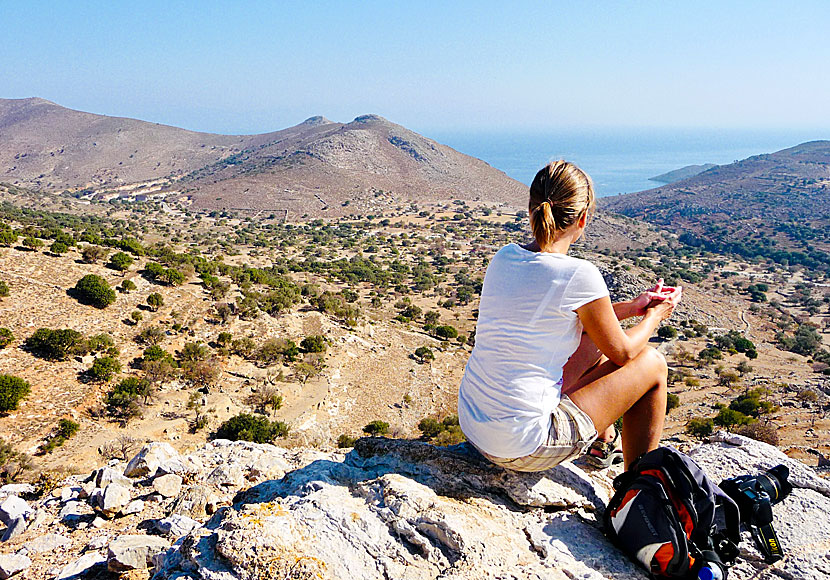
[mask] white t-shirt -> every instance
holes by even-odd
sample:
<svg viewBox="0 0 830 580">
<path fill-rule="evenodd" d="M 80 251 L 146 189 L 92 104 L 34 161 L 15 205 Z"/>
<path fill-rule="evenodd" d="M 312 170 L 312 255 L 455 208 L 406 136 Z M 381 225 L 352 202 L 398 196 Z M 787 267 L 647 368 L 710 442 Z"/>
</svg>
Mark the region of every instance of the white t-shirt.
<svg viewBox="0 0 830 580">
<path fill-rule="evenodd" d="M 578 347 L 582 332 L 582 324 L 574 311 L 583 305 L 610 294 L 598 268 L 588 261 L 557 253 L 532 252 L 512 243 L 498 250 L 488 266 L 482 290 L 474 349 L 468 361 L 460 387 L 458 404 L 460 425 L 467 438 L 482 450 L 496 457 L 508 458 L 521 457 L 532 453 L 545 441 L 550 427 L 552 410 L 559 404 L 563 366 Z"/>
</svg>

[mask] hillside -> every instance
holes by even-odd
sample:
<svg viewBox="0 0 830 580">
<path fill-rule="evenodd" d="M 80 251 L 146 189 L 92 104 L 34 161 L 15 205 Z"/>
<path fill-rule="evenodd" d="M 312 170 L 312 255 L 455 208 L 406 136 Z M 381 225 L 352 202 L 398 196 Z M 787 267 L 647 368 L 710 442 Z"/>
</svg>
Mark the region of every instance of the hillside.
<svg viewBox="0 0 830 580">
<path fill-rule="evenodd" d="M 403 201 L 428 201 L 461 199 L 523 206 L 526 187 L 481 161 L 461 153 L 375 115 L 363 115 L 348 123 L 337 123 L 315 116 L 296 126 L 270 133 L 236 136 L 207 134 L 126 118 L 111 117 L 70 110 L 40 98 L 12 100 L 0 100 L 0 182 L 52 192 L 68 190 L 90 198 L 136 197 L 149 194 L 183 196 L 199 208 L 268 211 L 287 215 L 332 216 L 375 213 Z"/>
<path fill-rule="evenodd" d="M 603 208 L 667 227 L 679 234 L 686 234 L 684 240 L 693 245 L 716 251 L 732 252 L 747 257 L 770 258 L 780 263 L 803 264 L 826 271 L 830 266 L 830 162 L 830 141 L 813 141 L 770 154 L 754 156 L 732 164 L 715 167 L 688 179 L 645 191 L 602 199 Z"/>
<path fill-rule="evenodd" d="M 717 166 L 718 165 L 708 163 L 701 165 L 688 165 L 678 169 L 674 170 L 649 178 L 649 180 L 665 184 L 669 184 L 696 176 L 701 173 Z"/>
</svg>

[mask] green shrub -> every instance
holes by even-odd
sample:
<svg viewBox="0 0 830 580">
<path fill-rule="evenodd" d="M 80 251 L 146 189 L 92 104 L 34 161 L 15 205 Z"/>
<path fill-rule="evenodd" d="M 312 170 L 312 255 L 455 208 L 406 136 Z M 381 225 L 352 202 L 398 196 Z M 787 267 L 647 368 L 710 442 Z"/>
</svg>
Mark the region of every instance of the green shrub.
<svg viewBox="0 0 830 580">
<path fill-rule="evenodd" d="M 158 293 L 151 293 L 147 299 L 147 303 L 153 312 L 158 311 L 159 308 L 164 305 L 164 301 L 162 296 Z"/>
<path fill-rule="evenodd" d="M 433 351 L 429 347 L 425 346 L 421 346 L 416 349 L 414 353 L 419 362 L 423 363 L 434 360 L 435 358 Z"/>
<path fill-rule="evenodd" d="M 116 298 L 116 293 L 102 277 L 94 274 L 88 274 L 80 279 L 76 284 L 74 291 L 76 296 L 80 302 L 94 306 L 98 308 L 104 308 L 115 302 Z"/>
<path fill-rule="evenodd" d="M 95 359 L 92 365 L 88 372 L 90 378 L 96 381 L 107 382 L 112 379 L 115 375 L 121 372 L 121 365 L 117 358 L 109 356 L 103 356 Z"/>
<path fill-rule="evenodd" d="M 389 423 L 379 420 L 374 420 L 368 424 L 363 428 L 363 432 L 364 432 L 371 436 L 375 436 L 388 434 L 389 430 Z"/>
<path fill-rule="evenodd" d="M 77 433 L 80 428 L 79 424 L 69 419 L 64 418 L 59 421 L 57 428 L 39 448 L 38 454 L 50 453 L 56 448 L 61 446 L 70 438 Z"/>
<path fill-rule="evenodd" d="M 755 420 L 741 412 L 735 410 L 728 407 L 720 408 L 719 414 L 714 419 L 714 423 L 726 429 L 730 429 L 736 426 L 748 425 Z"/>
<path fill-rule="evenodd" d="M 8 225 L 4 224 L 0 224 L 0 246 L 9 247 L 17 243 L 18 236 Z"/>
<path fill-rule="evenodd" d="M 441 326 L 436 326 L 434 332 L 437 337 L 446 340 L 455 338 L 458 336 L 458 332 L 456 328 L 450 325 L 439 325 Z"/>
<path fill-rule="evenodd" d="M 120 291 L 126 294 L 136 289 L 135 283 L 130 280 L 124 280 L 119 287 Z"/>
<path fill-rule="evenodd" d="M 122 251 L 121 251 L 114 254 L 110 259 L 108 266 L 113 269 L 123 272 L 129 269 L 130 266 L 134 263 L 134 259 L 128 254 Z"/>
<path fill-rule="evenodd" d="M 288 425 L 279 421 L 270 421 L 266 418 L 245 413 L 241 413 L 223 422 L 218 429 L 213 438 L 228 439 L 233 441 L 242 440 L 260 443 L 269 443 L 277 438 L 286 436 L 289 431 Z"/>
<path fill-rule="evenodd" d="M 325 338 L 319 335 L 311 335 L 313 336 L 308 336 L 303 339 L 300 344 L 300 348 L 304 351 L 310 353 L 316 353 L 325 352 L 327 345 Z"/>
<path fill-rule="evenodd" d="M 6 282 L 1 280 L 0 281 L 0 298 L 4 297 L 8 297 L 10 293 L 9 288 Z"/>
<path fill-rule="evenodd" d="M 767 393 L 764 389 L 756 388 L 758 389 L 752 389 L 742 394 L 730 403 L 729 408 L 735 411 L 754 417 L 758 417 L 763 414 L 774 412 L 778 408 L 771 402 L 760 398 Z"/>
<path fill-rule="evenodd" d="M 142 414 L 139 404 L 140 399 L 148 400 L 152 393 L 152 386 L 149 381 L 132 377 L 128 377 L 119 382 L 108 394 L 105 401 L 109 414 L 125 421 Z"/>
<path fill-rule="evenodd" d="M 27 454 L 15 451 L 12 446 L 0 437 L 0 483 L 11 483 L 16 481 L 25 471 L 32 468 L 31 459 Z"/>
<path fill-rule="evenodd" d="M 714 422 L 712 418 L 692 418 L 687 423 L 685 428 L 687 433 L 695 438 L 702 439 L 712 434 L 714 430 Z"/>
<path fill-rule="evenodd" d="M 0 328 L 0 350 L 6 347 L 16 339 L 10 329 L 6 328 Z"/>
<path fill-rule="evenodd" d="M 28 236 L 23 239 L 22 244 L 25 248 L 33 251 L 41 247 L 44 245 L 43 241 L 33 236 Z"/>
<path fill-rule="evenodd" d="M 672 410 L 676 408 L 680 405 L 680 399 L 677 395 L 672 393 L 668 393 L 667 396 L 666 415 Z"/>
<path fill-rule="evenodd" d="M 85 346 L 85 342 L 81 333 L 71 329 L 54 329 L 40 328 L 31 336 L 24 341 L 24 347 L 36 355 L 49 360 L 64 360 L 71 354 L 81 354 Z"/>
<path fill-rule="evenodd" d="M 357 437 L 352 437 L 345 434 L 341 434 L 337 440 L 337 444 L 338 448 L 350 448 L 354 447 L 358 439 Z"/>
<path fill-rule="evenodd" d="M 0 374 L 0 413 L 16 410 L 21 400 L 30 394 L 31 390 L 29 383 L 21 378 L 12 375 Z"/>
<path fill-rule="evenodd" d="M 437 445 L 445 446 L 460 443 L 466 440 L 464 435 L 460 428 L 457 415 L 450 415 L 439 421 L 433 418 L 425 418 L 419 422 L 418 427 L 422 434 L 422 438 L 431 442 Z"/>
<path fill-rule="evenodd" d="M 657 332 L 657 336 L 662 339 L 667 340 L 671 339 L 676 338 L 678 334 L 677 330 L 673 327 L 669 325 L 664 325 L 659 328 Z"/>
<path fill-rule="evenodd" d="M 66 253 L 68 251 L 68 247 L 64 242 L 56 241 L 51 244 L 49 249 L 52 254 L 58 255 Z"/>
</svg>

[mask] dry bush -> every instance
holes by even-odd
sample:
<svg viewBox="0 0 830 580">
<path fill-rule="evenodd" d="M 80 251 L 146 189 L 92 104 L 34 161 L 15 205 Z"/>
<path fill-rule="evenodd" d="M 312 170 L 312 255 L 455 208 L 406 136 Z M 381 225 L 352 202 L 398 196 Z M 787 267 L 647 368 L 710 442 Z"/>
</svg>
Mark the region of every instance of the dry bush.
<svg viewBox="0 0 830 580">
<path fill-rule="evenodd" d="M 740 435 L 747 437 L 776 446 L 779 444 L 779 437 L 777 431 L 777 427 L 771 423 L 758 422 L 740 427 L 734 431 Z"/>
</svg>

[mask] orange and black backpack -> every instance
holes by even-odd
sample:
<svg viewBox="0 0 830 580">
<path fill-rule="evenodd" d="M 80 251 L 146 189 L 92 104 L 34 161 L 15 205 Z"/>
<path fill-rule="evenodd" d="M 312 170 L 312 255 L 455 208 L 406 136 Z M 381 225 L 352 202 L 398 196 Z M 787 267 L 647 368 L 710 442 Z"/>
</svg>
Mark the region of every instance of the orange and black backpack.
<svg viewBox="0 0 830 580">
<path fill-rule="evenodd" d="M 661 447 L 642 456 L 629 469 L 614 480 L 615 493 L 605 512 L 604 523 L 606 534 L 616 546 L 648 571 L 655 580 L 669 579 L 726 578 L 728 570 L 737 556 L 740 537 L 738 508 L 734 501 L 709 479 L 703 471 L 691 458 L 671 447 Z"/>
</svg>

